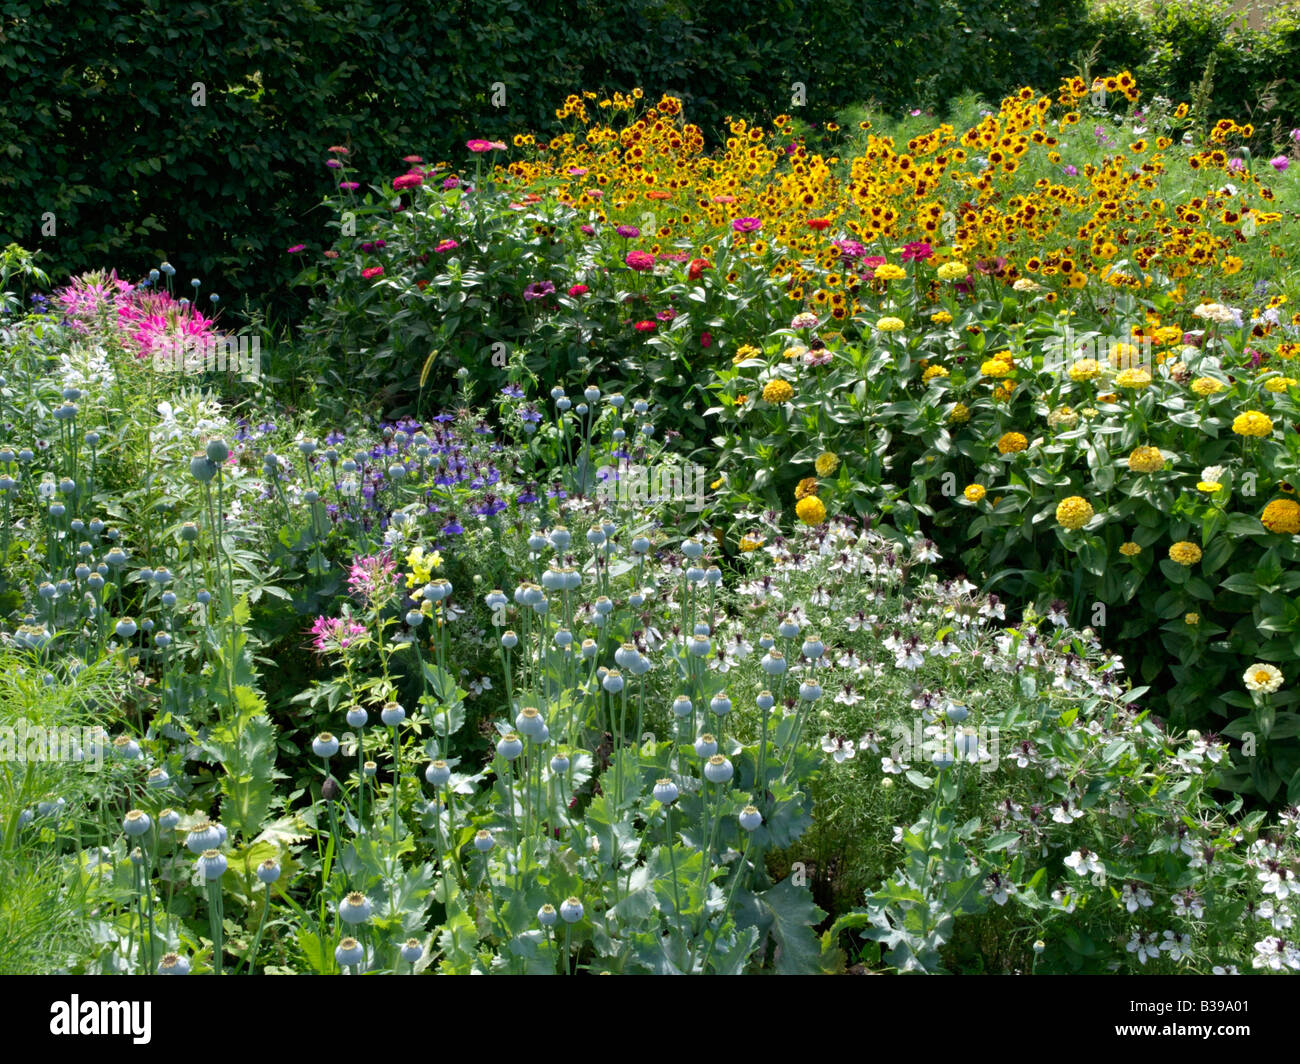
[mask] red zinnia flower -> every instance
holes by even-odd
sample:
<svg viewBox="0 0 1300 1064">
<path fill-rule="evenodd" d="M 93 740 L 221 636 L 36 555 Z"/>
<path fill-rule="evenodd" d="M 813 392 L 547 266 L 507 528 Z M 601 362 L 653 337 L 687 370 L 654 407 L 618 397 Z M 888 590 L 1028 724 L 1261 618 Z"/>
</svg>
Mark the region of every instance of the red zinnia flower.
<svg viewBox="0 0 1300 1064">
<path fill-rule="evenodd" d="M 419 186 L 423 184 L 424 179 L 423 175 L 417 172 L 411 172 L 406 174 L 401 175 L 393 180 L 392 185 L 395 190 L 401 190 Z"/>
<path fill-rule="evenodd" d="M 568 289 L 568 295 L 575 298 L 585 294 L 589 291 L 588 286 L 581 284 L 576 284 Z"/>
<path fill-rule="evenodd" d="M 634 327 L 636 331 L 645 333 L 654 332 L 657 328 L 657 322 L 653 320 L 644 320 L 636 323 Z"/>
<path fill-rule="evenodd" d="M 807 225 L 812 229 L 816 231 L 823 231 L 829 227 L 830 221 L 826 219 L 817 218 L 808 220 Z"/>
<path fill-rule="evenodd" d="M 710 263 L 705 259 L 701 258 L 696 258 L 691 260 L 688 269 L 688 278 L 693 281 L 700 278 L 704 270 L 712 268 Z"/>
<path fill-rule="evenodd" d="M 707 331 L 701 334 L 700 340 L 702 347 L 709 348 L 713 342 L 713 338 L 710 332 Z"/>
<path fill-rule="evenodd" d="M 381 266 L 376 266 L 363 269 L 361 272 L 361 276 L 366 279 L 369 279 L 383 274 L 385 269 Z"/>
</svg>

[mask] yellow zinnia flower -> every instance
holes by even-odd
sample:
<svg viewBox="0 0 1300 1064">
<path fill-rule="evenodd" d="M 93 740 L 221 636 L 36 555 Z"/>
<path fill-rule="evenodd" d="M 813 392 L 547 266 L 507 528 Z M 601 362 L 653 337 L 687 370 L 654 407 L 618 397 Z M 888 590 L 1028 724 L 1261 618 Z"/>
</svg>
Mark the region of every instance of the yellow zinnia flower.
<svg viewBox="0 0 1300 1064">
<path fill-rule="evenodd" d="M 796 513 L 799 519 L 804 523 L 811 526 L 819 525 L 826 520 L 826 509 L 821 500 L 815 495 L 811 495 L 799 500 L 796 506 Z"/>
<path fill-rule="evenodd" d="M 928 366 L 922 374 L 922 382 L 927 383 L 937 378 L 946 378 L 950 376 L 949 372 L 944 366 Z"/>
<path fill-rule="evenodd" d="M 787 381 L 780 379 L 774 379 L 765 386 L 762 393 L 762 398 L 769 403 L 777 404 L 790 400 L 794 394 L 793 388 Z"/>
<path fill-rule="evenodd" d="M 948 311 L 939 310 L 930 315 L 931 322 L 938 324 L 950 324 L 953 320 L 952 316 Z"/>
<path fill-rule="evenodd" d="M 903 321 L 897 317 L 889 316 L 885 316 L 878 319 L 876 326 L 877 330 L 884 332 L 891 332 L 900 331 L 905 327 Z"/>
<path fill-rule="evenodd" d="M 1280 534 L 1292 534 L 1300 533 L 1300 504 L 1288 499 L 1276 499 L 1267 504 L 1261 517 L 1261 521 L 1269 531 Z"/>
<path fill-rule="evenodd" d="M 1210 377 L 1199 377 L 1192 381 L 1190 386 L 1194 393 L 1200 396 L 1205 397 L 1212 395 L 1224 390 L 1226 386 L 1222 382 Z"/>
<path fill-rule="evenodd" d="M 1155 472 L 1164 469 L 1165 457 L 1158 448 L 1151 446 L 1139 446 L 1132 451 L 1127 459 L 1130 470 L 1141 473 Z"/>
<path fill-rule="evenodd" d="M 1092 380 L 1101 375 L 1101 369 L 1099 363 L 1094 359 L 1083 359 L 1070 366 L 1069 375 L 1074 382 L 1083 382 Z"/>
<path fill-rule="evenodd" d="M 1271 434 L 1274 426 L 1272 420 L 1266 415 L 1261 412 L 1251 410 L 1237 416 L 1234 420 L 1232 426 L 1232 431 L 1238 435 L 1256 437 L 1264 437 Z"/>
<path fill-rule="evenodd" d="M 874 268 L 874 279 L 878 280 L 889 281 L 900 280 L 906 277 L 906 272 L 902 267 L 895 264 L 887 263 Z"/>
<path fill-rule="evenodd" d="M 817 458 L 815 462 L 815 468 L 819 477 L 828 477 L 834 474 L 840 464 L 840 459 L 834 452 L 823 452 Z"/>
<path fill-rule="evenodd" d="M 1001 359 L 995 358 L 983 362 L 980 367 L 980 371 L 982 375 L 987 377 L 998 378 L 1006 376 L 1012 370 L 1012 366 L 1008 363 Z"/>
<path fill-rule="evenodd" d="M 965 262 L 951 261 L 940 266 L 937 271 L 937 275 L 941 280 L 948 281 L 962 279 L 969 273 Z M 880 276 L 880 270 L 877 268 L 876 275 Z"/>
<path fill-rule="evenodd" d="M 1142 548 L 1135 542 L 1131 541 L 1127 541 L 1119 546 L 1119 552 L 1126 557 L 1134 557 L 1140 554 Z"/>
<path fill-rule="evenodd" d="M 1179 565 L 1190 566 L 1200 561 L 1202 557 L 1202 552 L 1199 546 L 1188 541 L 1180 541 L 1173 544 L 1169 549 L 1169 558 Z"/>
<path fill-rule="evenodd" d="M 982 485 L 973 483 L 965 487 L 963 491 L 963 496 L 969 501 L 973 503 L 978 503 L 986 496 L 986 490 Z"/>
<path fill-rule="evenodd" d="M 948 416 L 948 420 L 953 423 L 963 423 L 969 420 L 970 416 L 970 409 L 963 403 L 957 402 Z"/>
<path fill-rule="evenodd" d="M 1147 370 L 1130 368 L 1121 371 L 1115 378 L 1115 384 L 1119 387 L 1139 390 L 1144 389 L 1152 383 L 1152 376 Z"/>
<path fill-rule="evenodd" d="M 1026 436 L 1018 432 L 1008 432 L 999 438 L 997 445 L 999 452 L 1003 454 L 1023 452 L 1027 447 L 1028 443 Z"/>
<path fill-rule="evenodd" d="M 1071 496 L 1061 501 L 1056 508 L 1056 520 L 1062 527 L 1072 531 L 1080 529 L 1091 520 L 1095 512 L 1091 504 L 1080 496 Z"/>
</svg>

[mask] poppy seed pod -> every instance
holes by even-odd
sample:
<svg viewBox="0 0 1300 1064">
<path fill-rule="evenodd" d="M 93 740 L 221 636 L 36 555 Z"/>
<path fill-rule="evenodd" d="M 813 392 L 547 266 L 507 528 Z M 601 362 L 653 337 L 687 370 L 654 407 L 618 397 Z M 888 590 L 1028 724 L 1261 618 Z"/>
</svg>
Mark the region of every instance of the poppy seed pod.
<svg viewBox="0 0 1300 1064">
<path fill-rule="evenodd" d="M 575 923 L 583 917 L 584 913 L 584 908 L 580 900 L 572 896 L 567 898 L 562 904 L 560 908 L 560 913 L 561 917 L 565 922 L 570 924 Z"/>
<path fill-rule="evenodd" d="M 451 773 L 450 768 L 444 760 L 439 759 L 430 763 L 425 770 L 425 780 L 432 785 L 441 787 L 449 781 Z"/>
<path fill-rule="evenodd" d="M 702 759 L 707 759 L 711 758 L 717 754 L 718 743 L 715 737 L 709 733 L 704 733 L 695 740 L 694 747 L 696 754 Z"/>
<path fill-rule="evenodd" d="M 315 737 L 312 743 L 312 750 L 316 756 L 327 760 L 337 754 L 340 746 L 338 739 L 330 733 L 324 732 Z"/>
<path fill-rule="evenodd" d="M 537 914 L 537 918 L 540 924 L 544 927 L 549 927 L 554 926 L 558 919 L 558 912 L 552 904 L 546 903 L 540 907 Z"/>
<path fill-rule="evenodd" d="M 669 805 L 676 801 L 679 794 L 679 790 L 676 784 L 669 778 L 658 779 L 652 792 L 654 799 L 664 805 Z"/>
<path fill-rule="evenodd" d="M 523 743 L 518 734 L 513 731 L 500 738 L 496 746 L 497 753 L 507 761 L 512 761 L 521 755 L 523 748 Z"/>
<path fill-rule="evenodd" d="M 478 831 L 474 839 L 474 846 L 477 851 L 481 853 L 486 853 L 490 851 L 495 844 L 491 833 L 485 829 Z"/>
<path fill-rule="evenodd" d="M 724 756 L 720 754 L 713 754 L 708 760 L 704 768 L 704 774 L 706 779 L 716 784 L 724 783 L 731 779 L 734 773 L 734 769 L 731 762 Z"/>
<path fill-rule="evenodd" d="M 421 943 L 418 939 L 411 938 L 405 941 L 400 950 L 401 958 L 408 963 L 413 965 L 418 961 L 423 954 L 423 947 Z"/>
<path fill-rule="evenodd" d="M 157 971 L 161 975 L 189 975 L 191 968 L 189 960 L 175 953 L 167 953 L 161 959 Z"/>
<path fill-rule="evenodd" d="M 358 925 L 367 921 L 371 914 L 371 904 L 364 894 L 357 892 L 351 892 L 339 904 L 338 915 L 348 925 Z"/>
<path fill-rule="evenodd" d="M 741 827 L 746 831 L 751 832 L 762 824 L 762 817 L 758 809 L 752 805 L 747 805 L 738 815 L 738 820 Z"/>
<path fill-rule="evenodd" d="M 342 967 L 359 965 L 364 959 L 364 950 L 360 943 L 354 937 L 344 937 L 336 947 L 335 954 L 336 962 Z"/>
</svg>

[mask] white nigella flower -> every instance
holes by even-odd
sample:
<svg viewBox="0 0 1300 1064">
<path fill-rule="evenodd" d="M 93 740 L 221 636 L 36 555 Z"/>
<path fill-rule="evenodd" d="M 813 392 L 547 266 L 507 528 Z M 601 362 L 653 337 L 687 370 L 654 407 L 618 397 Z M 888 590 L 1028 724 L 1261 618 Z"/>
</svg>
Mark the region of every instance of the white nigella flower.
<svg viewBox="0 0 1300 1064">
<path fill-rule="evenodd" d="M 1080 876 L 1097 873 L 1105 874 L 1105 865 L 1096 854 L 1084 848 L 1080 848 L 1074 851 L 1064 859 L 1064 864 Z"/>
<path fill-rule="evenodd" d="M 1290 871 L 1280 864 L 1271 861 L 1257 873 L 1257 878 L 1262 885 L 1261 889 L 1263 893 L 1273 895 L 1279 900 L 1285 900 L 1293 890 Z"/>
<path fill-rule="evenodd" d="M 1293 917 L 1289 910 L 1281 906 L 1276 906 L 1271 899 L 1264 899 L 1256 909 L 1257 918 L 1269 920 L 1274 930 L 1279 932 L 1290 929 L 1293 923 Z"/>
<path fill-rule="evenodd" d="M 999 906 L 1004 906 L 1009 899 L 1009 890 L 1014 890 L 1014 885 L 1006 882 L 1001 876 L 994 874 L 985 879 L 982 893 L 990 898 Z"/>
<path fill-rule="evenodd" d="M 1236 965 L 1214 965 L 1211 970 L 1213 975 L 1240 975 L 1239 971 Z"/>
<path fill-rule="evenodd" d="M 823 752 L 831 756 L 837 764 L 841 764 L 846 760 L 854 758 L 856 751 L 854 742 L 841 736 L 836 736 L 828 733 L 822 737 L 820 744 Z"/>
<path fill-rule="evenodd" d="M 1204 915 L 1204 909 L 1202 901 L 1197 893 L 1189 889 L 1174 895 L 1173 900 L 1174 912 L 1180 916 L 1190 916 L 1196 919 L 1201 919 Z"/>
<path fill-rule="evenodd" d="M 848 706 L 852 706 L 859 703 L 863 700 L 863 696 L 853 688 L 851 684 L 845 684 L 843 688 L 835 695 L 833 700 L 837 703 Z"/>
<path fill-rule="evenodd" d="M 1054 905 L 1062 911 L 1067 914 L 1073 913 L 1077 905 L 1077 900 L 1071 891 L 1058 888 L 1052 892 L 1051 898 Z"/>
<path fill-rule="evenodd" d="M 1152 934 L 1146 932 L 1134 931 L 1126 947 L 1128 952 L 1135 953 L 1140 964 L 1145 964 L 1148 958 L 1153 959 L 1159 957 L 1160 947 Z"/>
<path fill-rule="evenodd" d="M 1254 945 L 1256 953 L 1252 963 L 1255 968 L 1266 968 L 1277 971 L 1287 968 L 1300 971 L 1300 950 L 1280 937 L 1263 939 Z"/>
<path fill-rule="evenodd" d="M 1140 884 L 1125 883 L 1121 895 L 1121 902 L 1129 913 L 1136 913 L 1138 909 L 1151 907 L 1154 903 L 1149 894 Z"/>
<path fill-rule="evenodd" d="M 894 761 L 891 757 L 886 756 L 881 758 L 881 768 L 884 773 L 892 775 L 895 774 L 900 774 L 907 770 L 909 766 L 904 763 Z"/>
</svg>

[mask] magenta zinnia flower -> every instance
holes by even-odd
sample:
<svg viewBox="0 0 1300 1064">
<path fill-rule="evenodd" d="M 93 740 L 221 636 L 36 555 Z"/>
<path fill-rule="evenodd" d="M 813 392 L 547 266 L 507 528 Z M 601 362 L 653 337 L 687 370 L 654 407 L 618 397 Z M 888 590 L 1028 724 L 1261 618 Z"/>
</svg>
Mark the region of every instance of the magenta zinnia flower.
<svg viewBox="0 0 1300 1064">
<path fill-rule="evenodd" d="M 440 253 L 446 252 L 454 249 L 459 246 L 457 241 L 453 239 L 446 239 L 437 244 L 434 249 L 435 252 Z"/>
<path fill-rule="evenodd" d="M 625 260 L 626 265 L 633 270 L 638 272 L 652 269 L 655 264 L 655 256 L 649 253 L 640 251 L 631 251 L 626 255 Z"/>
<path fill-rule="evenodd" d="M 484 153 L 493 150 L 494 146 L 492 142 L 481 139 L 472 139 L 467 142 L 466 146 L 471 152 L 480 153 Z"/>
<path fill-rule="evenodd" d="M 746 233 L 758 231 L 762 228 L 762 223 L 760 219 L 752 217 L 736 218 L 732 224 L 733 230 L 738 233 Z"/>
</svg>

